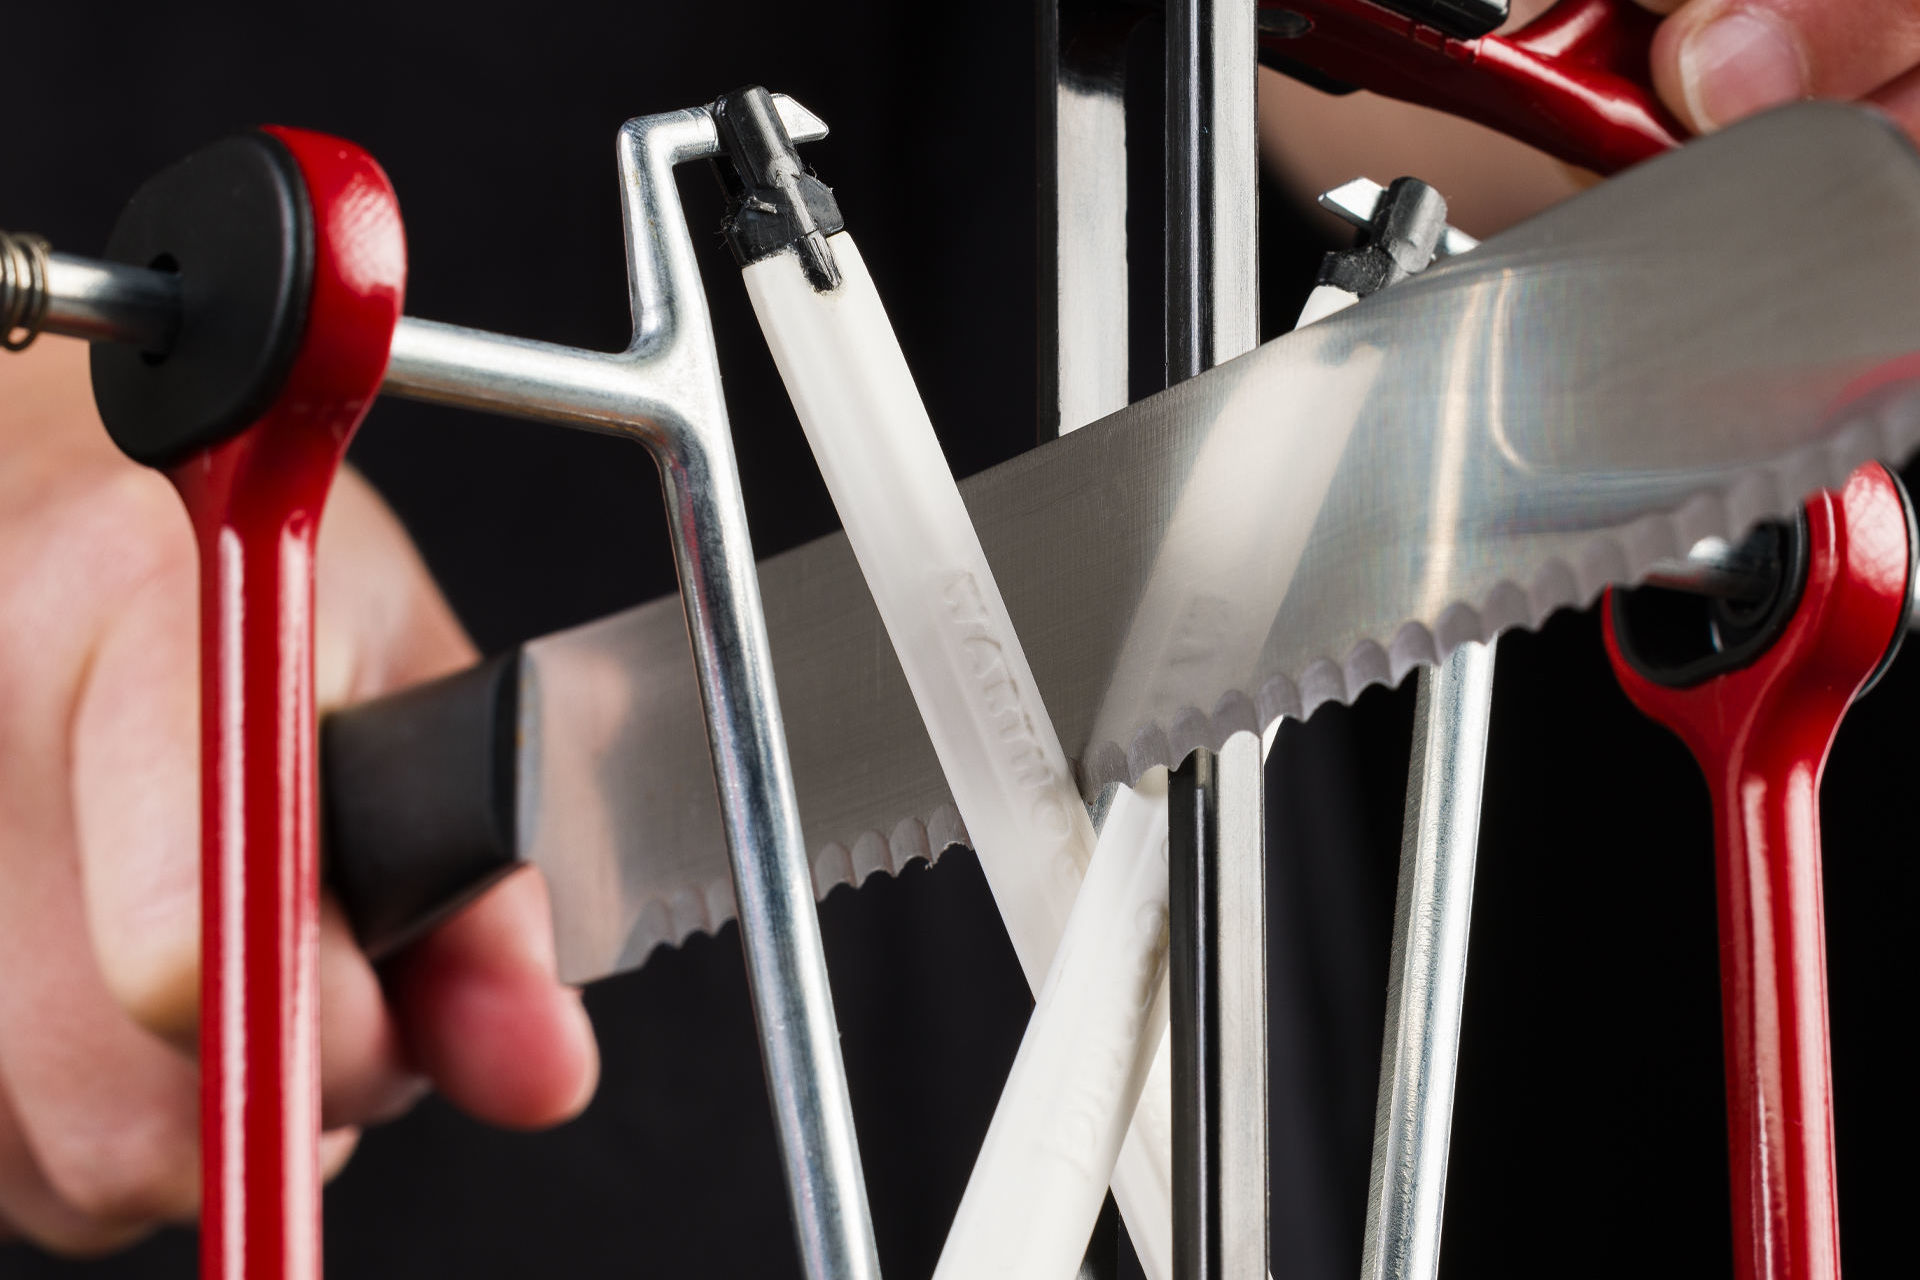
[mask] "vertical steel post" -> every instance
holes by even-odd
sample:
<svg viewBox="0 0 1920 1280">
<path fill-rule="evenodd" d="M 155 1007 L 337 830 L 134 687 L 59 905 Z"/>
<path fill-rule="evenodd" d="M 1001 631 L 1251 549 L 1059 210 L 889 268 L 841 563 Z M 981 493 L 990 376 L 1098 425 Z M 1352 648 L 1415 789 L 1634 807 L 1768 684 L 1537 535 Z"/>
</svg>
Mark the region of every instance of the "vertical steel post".
<svg viewBox="0 0 1920 1280">
<path fill-rule="evenodd" d="M 1125 44 L 1142 11 L 1092 0 L 1042 0 L 1038 7 L 1039 207 L 1039 437 L 1043 443 L 1124 407 L 1128 403 L 1129 301 L 1127 261 L 1127 149 L 1125 111 Z"/>
<path fill-rule="evenodd" d="M 1182 1280 L 1261 1280 L 1268 1272 L 1265 932 L 1263 753 L 1259 737 L 1248 733 L 1233 736 L 1218 753 L 1195 751 L 1175 773 L 1170 793 L 1171 920 L 1174 1123 L 1175 1274 Z"/>
<path fill-rule="evenodd" d="M 1037 45 L 1039 220 L 1038 438 L 1043 444 L 1126 406 L 1129 398 L 1129 283 L 1127 260 L 1126 44 L 1143 11 L 1093 0 L 1040 0 Z M 1077 1280 L 1111 1280 L 1117 1273 L 1119 1214 L 1109 1195 L 1081 1265 Z"/>
<path fill-rule="evenodd" d="M 1231 738 L 1219 754 L 1198 750 L 1173 775 L 1170 793 L 1171 955 L 1174 1116 L 1175 1269 L 1178 1280 L 1253 1280 L 1268 1273 L 1263 753 L 1257 735 Z M 1257 246 L 1256 19 L 1254 0 L 1169 0 L 1166 16 L 1166 372 L 1169 385 L 1254 348 L 1259 338 Z"/>
<path fill-rule="evenodd" d="M 1484 770 L 1493 687 L 1494 646 L 1462 645 L 1437 669 L 1420 672 L 1393 937 L 1362 1266 L 1363 1280 L 1432 1280 L 1437 1275 Z M 1321 203 L 1361 227 L 1380 231 L 1381 203 L 1394 195 L 1361 180 L 1325 194 Z M 1451 228 L 1434 228 L 1433 250 L 1444 256 L 1474 249 L 1475 241 Z"/>
<path fill-rule="evenodd" d="M 1420 673 L 1393 938 L 1362 1271 L 1363 1280 L 1432 1280 L 1437 1274 L 1494 664 L 1493 645 L 1465 644 L 1439 668 Z"/>
</svg>

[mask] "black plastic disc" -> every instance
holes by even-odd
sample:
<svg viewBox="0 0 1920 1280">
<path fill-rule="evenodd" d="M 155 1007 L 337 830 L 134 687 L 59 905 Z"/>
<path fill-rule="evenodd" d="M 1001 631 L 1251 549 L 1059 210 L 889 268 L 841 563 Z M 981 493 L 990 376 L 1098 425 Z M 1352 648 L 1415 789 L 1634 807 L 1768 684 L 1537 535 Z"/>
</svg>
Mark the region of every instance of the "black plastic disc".
<svg viewBox="0 0 1920 1280">
<path fill-rule="evenodd" d="M 304 334 L 313 276 L 314 234 L 309 194 L 294 158 L 278 140 L 263 132 L 249 132 L 214 143 L 159 173 L 138 190 L 117 221 L 103 256 L 115 262 L 174 271 L 181 277 L 182 315 L 175 336 L 165 352 L 144 352 L 123 344 L 95 343 L 92 349 L 92 379 L 98 408 L 116 445 L 138 462 L 163 467 L 227 438 L 259 417 L 279 394 Z"/>
</svg>

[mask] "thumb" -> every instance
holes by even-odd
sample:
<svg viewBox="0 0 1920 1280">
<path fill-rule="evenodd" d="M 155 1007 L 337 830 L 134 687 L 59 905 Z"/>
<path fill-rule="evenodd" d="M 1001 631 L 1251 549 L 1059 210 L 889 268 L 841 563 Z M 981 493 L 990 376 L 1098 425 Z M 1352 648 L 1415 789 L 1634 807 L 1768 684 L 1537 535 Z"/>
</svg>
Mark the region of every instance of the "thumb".
<svg viewBox="0 0 1920 1280">
<path fill-rule="evenodd" d="M 1656 38 L 1653 50 L 1653 77 L 1662 99 L 1687 125 L 1701 133 L 1721 128 L 1765 109 L 1808 98 L 1855 100 L 1874 93 L 1920 63 L 1920 9 L 1907 0 L 1691 0 L 1675 7 Z"/>
</svg>

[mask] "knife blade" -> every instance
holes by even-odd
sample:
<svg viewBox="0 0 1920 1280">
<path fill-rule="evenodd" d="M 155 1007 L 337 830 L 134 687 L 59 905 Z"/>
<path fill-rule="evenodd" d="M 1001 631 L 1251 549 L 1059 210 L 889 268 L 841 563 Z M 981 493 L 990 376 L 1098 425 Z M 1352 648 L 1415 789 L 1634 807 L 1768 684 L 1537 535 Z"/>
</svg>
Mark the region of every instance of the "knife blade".
<svg viewBox="0 0 1920 1280">
<path fill-rule="evenodd" d="M 1285 715 L 1302 716 L 1511 626 L 1530 626 L 1707 538 L 1733 536 L 1875 456 L 1898 460 L 1920 439 L 1920 305 L 1920 160 L 1887 121 L 1864 109 L 1818 103 L 1770 113 L 1641 166 L 1387 292 L 962 483 L 967 505 L 1085 795 Z M 552 890 L 563 978 L 581 982 L 639 965 L 653 949 L 732 918 L 733 899 L 684 620 L 672 596 L 524 646 L 485 688 L 490 717 L 453 735 L 395 729 L 433 720 L 431 690 L 332 717 L 322 745 L 332 873 L 370 946 L 390 945 L 458 896 L 443 889 L 525 861 L 541 867 Z M 761 586 L 817 895 L 964 842 L 967 837 L 845 537 L 834 535 L 761 561 Z M 479 823 L 434 821 L 442 792 L 487 816 Z M 402 924 L 369 929 L 382 903 L 408 902 Z"/>
</svg>

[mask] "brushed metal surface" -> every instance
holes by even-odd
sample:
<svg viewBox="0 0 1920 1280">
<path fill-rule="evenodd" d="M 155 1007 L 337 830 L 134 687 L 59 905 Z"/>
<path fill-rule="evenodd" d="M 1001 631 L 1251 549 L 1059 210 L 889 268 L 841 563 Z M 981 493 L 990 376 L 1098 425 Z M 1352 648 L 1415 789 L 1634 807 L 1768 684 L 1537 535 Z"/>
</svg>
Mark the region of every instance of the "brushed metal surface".
<svg viewBox="0 0 1920 1280">
<path fill-rule="evenodd" d="M 1730 536 L 1875 456 L 1900 459 L 1920 437 L 1920 305 L 1920 163 L 1884 119 L 1853 108 L 1811 104 L 1773 113 L 1653 161 L 1404 284 L 963 483 L 963 493 L 1084 792 L 1336 699 L 1514 625 L 1531 625 L 1711 536 Z M 731 916 L 724 847 L 680 605 L 671 597 L 529 646 L 537 693 L 521 787 L 533 818 L 525 851 L 558 881 L 621 886 L 617 894 L 589 894 L 578 925 L 608 939 L 608 970 Z M 836 534 L 762 562 L 759 577 L 817 892 L 964 841 L 964 833 L 872 603 L 843 538 Z"/>
</svg>

